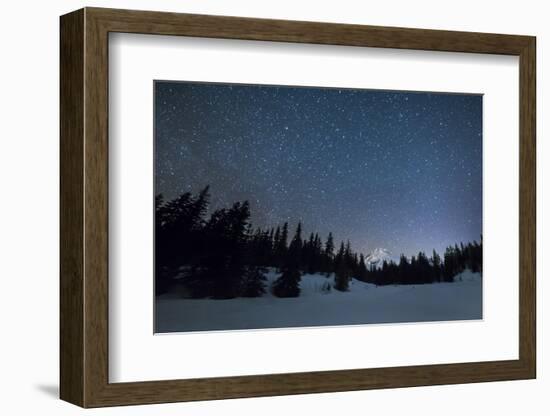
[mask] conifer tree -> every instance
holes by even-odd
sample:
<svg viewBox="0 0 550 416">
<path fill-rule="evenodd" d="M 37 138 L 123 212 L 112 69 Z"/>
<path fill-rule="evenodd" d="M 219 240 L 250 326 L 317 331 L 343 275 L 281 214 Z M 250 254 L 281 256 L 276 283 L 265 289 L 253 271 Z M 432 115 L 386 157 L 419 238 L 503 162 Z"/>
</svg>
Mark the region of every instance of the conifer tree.
<svg viewBox="0 0 550 416">
<path fill-rule="evenodd" d="M 265 293 L 265 283 L 266 279 L 264 273 L 268 272 L 265 268 L 258 266 L 248 266 L 244 272 L 242 284 L 241 289 L 241 297 L 259 297 Z"/>
<path fill-rule="evenodd" d="M 338 268 L 343 261 L 345 264 L 345 249 L 344 242 L 342 241 L 339 249 L 334 259 L 334 266 L 333 266 L 335 270 Z"/>
<path fill-rule="evenodd" d="M 280 241 L 280 247 L 284 250 L 288 249 L 287 248 L 288 238 L 288 224 L 286 221 L 283 226 Z"/>
<path fill-rule="evenodd" d="M 221 299 L 232 298 L 242 293 L 242 281 L 245 270 L 246 250 L 246 236 L 247 224 L 250 217 L 249 203 L 245 201 L 244 203 L 237 202 L 229 209 L 219 209 L 213 213 L 206 227 L 209 247 L 207 253 L 195 275 L 195 280 L 189 281 L 189 285 L 197 297 L 208 296 Z"/>
<path fill-rule="evenodd" d="M 401 254 L 400 259 L 398 264 L 399 276 L 398 280 L 400 284 L 409 284 L 412 280 L 412 272 L 410 264 L 407 258 L 404 254 Z"/>
<path fill-rule="evenodd" d="M 272 288 L 272 292 L 275 296 L 280 297 L 298 297 L 300 293 L 300 288 L 299 284 L 301 279 L 301 275 L 299 270 L 291 265 L 288 265 L 283 271 L 281 276 L 273 283 Z"/>
<path fill-rule="evenodd" d="M 300 250 L 301 250 L 302 246 L 302 239 L 301 235 L 302 231 L 302 226 L 300 221 L 297 226 L 295 234 L 290 244 L 289 249 Z"/>
<path fill-rule="evenodd" d="M 280 239 L 280 227 L 278 226 L 277 225 L 273 239 L 274 248 L 276 249 L 279 243 Z"/>
<path fill-rule="evenodd" d="M 334 256 L 334 249 L 335 249 L 333 236 L 331 232 L 328 235 L 327 240 L 325 244 L 325 253 L 328 257 L 332 259 Z"/>
<path fill-rule="evenodd" d="M 349 240 L 348 240 L 345 247 L 344 256 L 344 261 L 347 267 L 351 270 L 353 267 L 353 260 L 351 248 L 351 244 Z"/>
<path fill-rule="evenodd" d="M 345 261 L 341 261 L 337 267 L 336 270 L 334 287 L 336 290 L 344 292 L 349 290 L 349 284 L 350 276 L 349 269 Z"/>
<path fill-rule="evenodd" d="M 368 270 L 367 269 L 364 255 L 361 253 L 359 257 L 358 269 L 357 278 L 362 281 L 367 281 Z"/>
<path fill-rule="evenodd" d="M 322 253 L 322 243 L 318 233 L 315 233 L 313 244 L 313 253 L 312 266 L 313 272 L 321 272 L 323 268 L 322 261 L 323 254 Z"/>
<path fill-rule="evenodd" d="M 288 248 L 287 246 L 288 236 L 288 224 L 289 223 L 285 222 L 280 233 L 280 235 L 277 241 L 275 251 L 275 255 L 277 263 L 277 267 L 281 269 L 284 265 L 286 261 L 287 252 Z"/>
<path fill-rule="evenodd" d="M 434 248 L 432 255 L 431 261 L 433 269 L 433 281 L 440 282 L 441 280 L 441 272 L 442 274 L 441 265 L 441 258 Z"/>
<path fill-rule="evenodd" d="M 333 270 L 334 253 L 334 249 L 335 249 L 333 236 L 330 231 L 327 238 L 324 249 L 324 262 L 323 266 L 324 270 L 328 277 Z"/>
<path fill-rule="evenodd" d="M 302 263 L 309 273 L 316 273 L 315 256 L 316 256 L 315 249 L 316 251 L 315 244 L 315 237 L 313 232 L 311 232 L 308 241 L 304 243 L 302 254 Z"/>
<path fill-rule="evenodd" d="M 287 261 L 287 265 L 290 264 L 295 268 L 300 269 L 302 262 L 302 248 L 303 244 L 301 235 L 302 229 L 301 222 L 299 222 L 297 226 L 295 234 L 289 246 L 288 250 Z"/>
<path fill-rule="evenodd" d="M 284 264 L 281 276 L 272 284 L 272 293 L 278 297 L 295 297 L 299 296 L 300 290 L 299 284 L 301 279 L 300 266 L 301 261 L 302 243 L 301 233 L 302 231 L 301 224 L 299 222 L 294 236 L 288 248 Z M 283 235 L 288 228 L 288 226 L 286 222 L 283 228 Z"/>
</svg>

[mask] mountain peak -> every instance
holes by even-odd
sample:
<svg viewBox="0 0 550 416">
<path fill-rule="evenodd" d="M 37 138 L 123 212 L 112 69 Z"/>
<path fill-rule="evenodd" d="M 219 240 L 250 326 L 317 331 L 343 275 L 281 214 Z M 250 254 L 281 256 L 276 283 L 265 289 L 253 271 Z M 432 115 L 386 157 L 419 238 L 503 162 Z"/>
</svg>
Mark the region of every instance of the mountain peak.
<svg viewBox="0 0 550 416">
<path fill-rule="evenodd" d="M 365 259 L 368 265 L 373 266 L 381 265 L 382 264 L 384 260 L 389 261 L 391 258 L 391 252 L 388 250 L 384 248 L 375 248 L 372 252 L 365 256 Z"/>
</svg>

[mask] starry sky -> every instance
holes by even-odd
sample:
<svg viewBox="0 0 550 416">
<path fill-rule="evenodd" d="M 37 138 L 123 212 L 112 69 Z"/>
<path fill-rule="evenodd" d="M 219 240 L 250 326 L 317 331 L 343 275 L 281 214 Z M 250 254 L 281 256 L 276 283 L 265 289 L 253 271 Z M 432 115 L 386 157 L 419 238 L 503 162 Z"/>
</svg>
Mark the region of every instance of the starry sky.
<svg viewBox="0 0 550 416">
<path fill-rule="evenodd" d="M 196 192 L 210 184 L 211 210 L 232 205 L 236 201 L 249 200 L 251 208 L 251 221 L 254 227 L 273 227 L 288 221 L 292 232 L 298 221 L 302 222 L 305 236 L 318 231 L 324 242 L 329 231 L 333 232 L 336 241 L 350 240 L 353 250 L 367 254 L 376 248 L 386 248 L 396 259 L 401 253 L 410 256 L 421 250 L 430 254 L 434 248 L 442 254 L 447 245 L 479 239 L 482 229 L 482 95 L 351 89 L 155 81 L 155 193 L 171 199 L 186 191 Z"/>
</svg>

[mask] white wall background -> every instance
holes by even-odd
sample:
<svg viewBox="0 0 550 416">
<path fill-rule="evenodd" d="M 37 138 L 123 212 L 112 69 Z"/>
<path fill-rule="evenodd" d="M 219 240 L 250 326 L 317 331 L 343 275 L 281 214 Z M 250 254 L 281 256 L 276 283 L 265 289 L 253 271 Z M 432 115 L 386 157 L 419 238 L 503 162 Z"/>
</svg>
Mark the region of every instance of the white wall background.
<svg viewBox="0 0 550 416">
<path fill-rule="evenodd" d="M 2 341 L 0 345 L 0 408 L 3 414 L 25 414 L 40 413 L 60 415 L 79 414 L 82 410 L 57 399 L 58 391 L 58 123 L 59 51 L 58 16 L 83 6 L 96 6 L 303 20 L 536 35 L 538 39 L 538 260 L 538 307 L 539 359 L 537 380 L 330 394 L 325 394 L 91 410 L 88 414 L 119 415 L 173 415 L 251 414 L 274 415 L 304 412 L 319 415 L 381 413 L 385 414 L 460 415 L 468 414 L 545 415 L 549 411 L 550 363 L 544 354 L 549 332 L 543 330 L 548 309 L 543 303 L 550 298 L 544 279 L 550 263 L 542 257 L 550 235 L 550 228 L 541 213 L 549 208 L 550 201 L 543 187 L 549 178 L 550 146 L 545 141 L 543 123 L 546 102 L 550 100 L 545 63 L 550 54 L 550 33 L 545 2 L 533 0 L 513 1 L 493 1 L 466 0 L 446 2 L 424 0 L 410 1 L 361 2 L 350 0 L 328 1 L 282 0 L 272 1 L 234 0 L 224 2 L 213 0 L 158 0 L 82 1 L 54 0 L 46 2 L 20 0 L 3 4 L 0 21 L 2 61 L 0 65 L 0 187 L 3 197 L 0 206 L 0 274 L 3 284 L 0 290 L 0 316 Z"/>
</svg>

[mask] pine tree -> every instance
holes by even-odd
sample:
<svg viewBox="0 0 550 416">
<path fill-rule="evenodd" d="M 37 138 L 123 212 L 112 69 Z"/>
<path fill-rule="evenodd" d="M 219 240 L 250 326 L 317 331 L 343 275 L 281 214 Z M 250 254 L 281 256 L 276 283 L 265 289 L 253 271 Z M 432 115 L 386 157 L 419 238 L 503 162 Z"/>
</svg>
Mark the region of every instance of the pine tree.
<svg viewBox="0 0 550 416">
<path fill-rule="evenodd" d="M 158 216 L 158 214 L 162 209 L 162 208 L 164 205 L 164 198 L 163 194 L 157 194 L 155 197 L 155 212 Z"/>
<path fill-rule="evenodd" d="M 203 218 L 207 211 L 210 199 L 209 186 L 207 186 L 200 192 L 198 197 L 193 205 L 191 215 L 192 220 L 191 227 L 196 229 L 201 227 L 205 224 Z"/>
<path fill-rule="evenodd" d="M 306 268 L 308 273 L 315 273 L 316 270 L 315 265 L 315 255 L 316 257 L 315 249 L 316 251 L 315 244 L 315 237 L 313 232 L 311 232 L 308 241 L 304 243 L 302 253 L 302 263 Z"/>
<path fill-rule="evenodd" d="M 328 277 L 333 270 L 334 250 L 335 248 L 333 236 L 331 232 L 329 232 L 325 245 L 324 250 L 324 261 L 323 268 Z"/>
<path fill-rule="evenodd" d="M 300 250 L 301 250 L 302 246 L 302 239 L 301 235 L 302 231 L 302 226 L 300 221 L 297 226 L 295 234 L 290 244 L 289 249 Z"/>
<path fill-rule="evenodd" d="M 353 260 L 352 269 L 352 277 L 357 277 L 359 274 L 359 256 L 357 253 L 353 253 L 352 260 Z"/>
<path fill-rule="evenodd" d="M 349 269 L 343 260 L 337 267 L 335 276 L 335 280 L 334 287 L 336 290 L 344 292 L 349 290 L 349 282 L 350 278 Z"/>
<path fill-rule="evenodd" d="M 347 267 L 351 270 L 353 267 L 353 258 L 351 248 L 351 244 L 349 240 L 348 240 L 345 247 L 344 256 L 344 261 Z"/>
<path fill-rule="evenodd" d="M 219 209 L 213 213 L 206 227 L 206 235 L 208 242 L 208 250 L 193 280 L 188 281 L 188 285 L 197 297 L 209 296 L 220 299 L 232 298 L 238 296 L 242 291 L 242 281 L 245 271 L 247 232 L 250 215 L 249 205 L 246 200 L 244 203 L 237 202 L 229 209 Z"/>
<path fill-rule="evenodd" d="M 334 249 L 335 249 L 333 236 L 331 232 L 328 235 L 327 240 L 325 244 L 325 255 L 327 255 L 331 260 L 334 256 Z"/>
<path fill-rule="evenodd" d="M 400 259 L 398 265 L 399 275 L 398 280 L 400 284 L 407 284 L 411 283 L 412 279 L 411 266 L 407 258 L 404 254 L 400 254 Z"/>
<path fill-rule="evenodd" d="M 279 243 L 280 239 L 280 227 L 278 226 L 277 225 L 276 230 L 273 239 L 274 248 L 276 249 Z"/>
<path fill-rule="evenodd" d="M 368 273 L 367 266 L 366 268 L 365 258 L 362 252 L 359 256 L 358 270 L 357 277 L 357 278 L 362 281 L 367 281 Z"/>
<path fill-rule="evenodd" d="M 303 245 L 301 236 L 302 230 L 301 222 L 299 222 L 297 226 L 295 234 L 289 246 L 288 251 L 287 257 L 286 264 L 295 268 L 300 269 L 302 257 L 302 245 Z"/>
<path fill-rule="evenodd" d="M 459 271 L 457 255 L 456 251 L 451 247 L 447 247 L 447 248 L 444 254 L 443 278 L 444 282 L 453 282 L 455 276 Z"/>
<path fill-rule="evenodd" d="M 282 275 L 273 283 L 272 288 L 272 292 L 275 296 L 280 297 L 298 297 L 300 293 L 300 284 L 301 276 L 300 272 L 296 267 L 288 266 L 283 271 Z"/>
<path fill-rule="evenodd" d="M 322 254 L 322 243 L 318 233 L 315 233 L 313 244 L 312 255 L 312 268 L 313 272 L 321 272 L 323 268 L 322 259 L 323 255 Z"/>
<path fill-rule="evenodd" d="M 472 265 L 472 272 L 477 273 L 482 273 L 482 262 L 483 264 L 482 258 L 483 254 L 482 243 L 482 238 L 479 244 L 475 240 L 472 245 L 472 252 L 471 257 L 472 257 L 471 261 Z"/>
<path fill-rule="evenodd" d="M 334 266 L 333 266 L 335 271 L 337 270 L 341 263 L 345 263 L 345 247 L 343 241 L 342 241 L 339 249 L 335 257 L 334 258 Z"/>
<path fill-rule="evenodd" d="M 434 248 L 432 255 L 431 262 L 433 269 L 433 281 L 440 282 L 442 277 L 441 272 L 442 274 L 441 258 Z"/>
<path fill-rule="evenodd" d="M 289 223 L 285 222 L 280 233 L 280 235 L 277 240 L 275 250 L 276 264 L 279 269 L 283 267 L 286 261 L 287 253 L 288 249 L 287 245 L 288 237 L 288 224 Z"/>
<path fill-rule="evenodd" d="M 419 283 L 432 283 L 433 275 L 431 266 L 427 256 L 424 252 L 419 252 L 417 258 L 417 264 L 416 264 Z"/>
<path fill-rule="evenodd" d="M 244 272 L 242 284 L 241 289 L 241 297 L 259 297 L 265 293 L 265 283 L 266 279 L 264 274 L 268 271 L 265 268 L 257 266 L 248 266 Z"/>
<path fill-rule="evenodd" d="M 280 228 L 281 227 L 277 226 L 273 238 L 272 253 L 270 265 L 273 266 L 279 266 L 280 262 L 280 253 L 279 253 L 281 234 Z"/>
<path fill-rule="evenodd" d="M 169 288 L 171 275 L 167 274 L 166 261 L 163 257 L 163 251 L 166 246 L 165 237 L 163 226 L 165 222 L 165 215 L 164 198 L 162 194 L 155 195 L 155 271 L 154 269 L 155 277 L 155 292 L 157 295 L 166 292 Z"/>
<path fill-rule="evenodd" d="M 286 221 L 283 226 L 282 233 L 281 232 L 280 246 L 283 250 L 283 251 L 287 249 L 288 235 L 288 224 Z"/>
<path fill-rule="evenodd" d="M 204 218 L 209 202 L 209 188 L 207 185 L 195 199 L 192 194 L 187 192 L 170 201 L 164 203 L 161 197 L 155 199 L 156 216 L 155 223 L 155 290 L 158 294 L 168 290 L 174 277 L 176 277 L 183 266 L 193 264 L 202 253 L 201 247 L 202 229 L 204 225 Z"/>
</svg>

